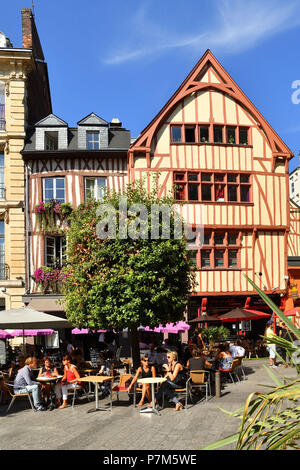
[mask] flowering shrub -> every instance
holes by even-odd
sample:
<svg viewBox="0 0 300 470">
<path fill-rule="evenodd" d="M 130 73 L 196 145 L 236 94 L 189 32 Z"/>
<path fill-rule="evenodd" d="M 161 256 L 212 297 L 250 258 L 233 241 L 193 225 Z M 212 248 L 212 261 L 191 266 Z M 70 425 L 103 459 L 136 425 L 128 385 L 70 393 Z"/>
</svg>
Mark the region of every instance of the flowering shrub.
<svg viewBox="0 0 300 470">
<path fill-rule="evenodd" d="M 53 293 L 60 293 L 62 288 L 65 281 L 68 277 L 69 273 L 64 270 L 64 269 L 48 267 L 46 266 L 42 266 L 35 271 L 33 277 L 34 280 L 44 293 L 52 292 Z"/>
<path fill-rule="evenodd" d="M 46 203 L 42 202 L 38 204 L 34 207 L 34 211 L 36 218 L 38 230 L 48 232 L 57 232 L 63 230 L 62 224 L 69 222 L 69 218 L 73 210 L 71 203 L 62 203 L 54 200 Z"/>
</svg>

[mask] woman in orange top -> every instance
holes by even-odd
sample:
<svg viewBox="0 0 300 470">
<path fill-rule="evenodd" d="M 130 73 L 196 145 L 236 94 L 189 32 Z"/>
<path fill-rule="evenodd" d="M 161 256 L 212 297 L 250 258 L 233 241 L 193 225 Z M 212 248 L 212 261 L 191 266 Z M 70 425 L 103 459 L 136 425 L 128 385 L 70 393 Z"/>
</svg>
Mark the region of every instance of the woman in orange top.
<svg viewBox="0 0 300 470">
<path fill-rule="evenodd" d="M 78 371 L 76 366 L 71 363 L 71 359 L 70 355 L 64 355 L 62 360 L 64 367 L 64 373 L 63 377 L 61 381 L 61 385 L 56 385 L 55 390 L 56 395 L 58 400 L 60 401 L 62 395 L 63 400 L 63 404 L 58 408 L 60 409 L 67 408 L 67 394 L 68 390 L 76 388 L 79 385 L 81 385 L 80 381 L 77 381 L 80 379 L 80 375 Z"/>
</svg>

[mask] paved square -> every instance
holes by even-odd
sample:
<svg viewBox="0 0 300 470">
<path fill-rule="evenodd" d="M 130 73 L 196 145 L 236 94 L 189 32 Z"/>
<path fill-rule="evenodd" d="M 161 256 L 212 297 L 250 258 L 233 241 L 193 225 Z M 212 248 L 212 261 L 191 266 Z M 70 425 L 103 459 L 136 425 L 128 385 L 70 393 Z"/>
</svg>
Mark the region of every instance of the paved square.
<svg viewBox="0 0 300 470">
<path fill-rule="evenodd" d="M 246 398 L 251 392 L 258 391 L 265 392 L 269 390 L 257 384 L 274 384 L 262 365 L 268 365 L 268 359 L 257 360 L 245 361 L 244 366 L 247 376 L 247 380 L 231 384 L 225 384 L 222 390 L 222 396 L 218 399 L 214 397 L 207 402 L 204 400 L 194 406 L 189 404 L 187 411 L 174 412 L 172 404 L 162 411 L 160 416 L 149 414 L 140 414 L 138 409 L 128 404 L 127 394 L 121 392 L 119 406 L 114 393 L 112 411 L 104 411 L 88 414 L 87 411 L 95 406 L 93 395 L 89 403 L 84 399 L 75 405 L 74 410 L 70 405 L 67 409 L 33 413 L 27 401 L 16 400 L 9 414 L 5 415 L 6 406 L 0 406 L 0 450 L 25 450 L 29 449 L 40 450 L 147 450 L 198 450 L 214 441 L 227 436 L 237 431 L 239 421 L 229 417 L 218 409 L 218 407 L 233 411 L 244 405 Z M 296 370 L 291 368 L 287 369 L 280 367 L 272 370 L 277 374 L 288 377 L 296 377 Z M 106 399 L 99 402 L 100 406 L 108 404 L 110 400 Z M 229 446 L 225 449 L 235 448 Z"/>
</svg>

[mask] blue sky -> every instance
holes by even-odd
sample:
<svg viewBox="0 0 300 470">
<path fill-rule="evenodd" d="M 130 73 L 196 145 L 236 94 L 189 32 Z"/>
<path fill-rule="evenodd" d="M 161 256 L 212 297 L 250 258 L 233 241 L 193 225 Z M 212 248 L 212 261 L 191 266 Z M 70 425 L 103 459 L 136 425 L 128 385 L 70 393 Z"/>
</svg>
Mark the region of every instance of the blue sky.
<svg viewBox="0 0 300 470">
<path fill-rule="evenodd" d="M 114 117 L 118 117 L 135 138 L 161 108 L 182 82 L 208 47 L 224 67 L 295 154 L 290 164 L 291 171 L 299 164 L 298 154 L 300 146 L 300 50 L 299 46 L 300 24 L 300 1 L 264 0 L 143 0 L 116 0 L 109 2 L 98 0 L 34 0 L 36 23 L 48 66 L 52 98 L 53 112 L 73 126 L 83 117 L 93 111 L 109 122 Z M 32 8 L 31 0 L 12 0 L 1 5 L 0 28 L 10 39 L 15 47 L 21 47 L 21 8 Z M 292 89 L 292 83 L 298 80 L 298 89 Z M 292 104 L 292 93 L 299 104 Z"/>
</svg>

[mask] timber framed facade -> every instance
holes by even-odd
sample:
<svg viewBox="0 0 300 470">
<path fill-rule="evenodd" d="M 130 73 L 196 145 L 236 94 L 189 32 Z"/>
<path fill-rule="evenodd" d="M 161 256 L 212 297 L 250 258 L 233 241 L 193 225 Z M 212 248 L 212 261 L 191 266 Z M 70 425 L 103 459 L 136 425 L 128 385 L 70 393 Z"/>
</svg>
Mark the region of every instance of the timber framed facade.
<svg viewBox="0 0 300 470">
<path fill-rule="evenodd" d="M 27 265 L 26 286 L 26 294 L 22 299 L 32 307 L 37 299 L 43 311 L 60 311 L 64 310 L 51 303 L 51 298 L 57 298 L 59 292 L 52 289 L 49 293 L 42 292 L 40 286 L 34 281 L 34 273 L 42 267 L 61 268 L 63 264 L 64 252 L 67 241 L 67 232 L 62 231 L 60 226 L 42 228 L 39 224 L 35 209 L 39 205 L 55 201 L 59 203 L 69 205 L 70 210 L 74 209 L 80 204 L 90 199 L 101 199 L 105 192 L 116 191 L 122 193 L 127 184 L 127 154 L 130 143 L 130 132 L 122 127 L 121 121 L 114 119 L 110 123 L 105 121 L 94 113 L 92 113 L 77 123 L 78 128 L 72 128 L 63 120 L 52 114 L 35 124 L 28 134 L 26 143 L 22 154 L 25 165 L 26 177 L 25 189 L 26 193 L 27 244 L 29 256 Z"/>
<path fill-rule="evenodd" d="M 152 185 L 154 173 L 159 172 L 160 191 L 163 195 L 172 191 L 176 199 L 185 201 L 180 210 L 185 220 L 194 226 L 204 225 L 205 245 L 194 255 L 197 282 L 195 295 L 191 297 L 191 304 L 198 312 L 219 313 L 228 310 L 228 306 L 260 305 L 260 300 L 245 278 L 245 273 L 279 304 L 286 289 L 288 243 L 287 238 L 290 229 L 289 184 L 288 162 L 294 155 L 208 49 L 186 79 L 157 115 L 142 132 L 130 147 L 128 154 L 128 165 L 129 181 L 145 178 L 149 189 Z"/>
</svg>

